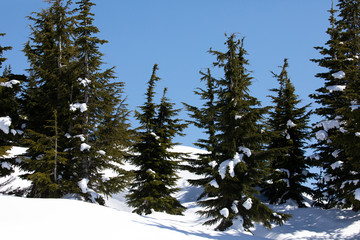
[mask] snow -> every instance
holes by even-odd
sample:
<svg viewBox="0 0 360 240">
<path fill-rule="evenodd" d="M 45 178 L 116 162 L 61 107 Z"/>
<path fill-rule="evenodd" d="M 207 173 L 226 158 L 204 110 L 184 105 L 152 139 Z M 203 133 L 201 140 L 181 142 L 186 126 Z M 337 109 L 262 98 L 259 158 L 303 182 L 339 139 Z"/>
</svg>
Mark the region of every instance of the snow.
<svg viewBox="0 0 360 240">
<path fill-rule="evenodd" d="M 9 170 L 11 170 L 11 166 L 10 163 L 6 162 L 2 162 L 1 164 L 1 168 L 5 169 L 5 168 Z"/>
<path fill-rule="evenodd" d="M 330 166 L 333 170 L 337 168 L 341 168 L 343 164 L 343 162 L 342 161 L 338 161 L 330 165 Z"/>
<path fill-rule="evenodd" d="M 337 79 L 343 79 L 345 77 L 345 73 L 343 71 L 339 71 L 337 72 L 332 74 L 333 77 Z"/>
<path fill-rule="evenodd" d="M 231 208 L 234 213 L 237 214 L 239 212 L 237 206 L 239 201 L 237 200 L 235 200 L 232 205 L 232 208 Z"/>
<path fill-rule="evenodd" d="M 80 146 L 80 151 L 90 150 L 91 146 L 85 143 L 82 143 Z"/>
<path fill-rule="evenodd" d="M 341 151 L 342 150 L 335 150 L 332 154 L 333 157 L 337 158 L 339 154 Z"/>
<path fill-rule="evenodd" d="M 245 209 L 250 210 L 252 207 L 252 199 L 250 198 L 248 198 L 242 205 Z"/>
<path fill-rule="evenodd" d="M 0 130 L 1 130 L 6 134 L 10 133 L 9 132 L 9 128 L 11 124 L 11 118 L 8 116 L 4 116 L 6 117 L 0 117 Z"/>
<path fill-rule="evenodd" d="M 14 86 L 12 85 L 19 84 L 20 84 L 20 81 L 18 80 L 11 80 L 7 82 L 0 82 L 0 86 L 11 88 Z"/>
<path fill-rule="evenodd" d="M 100 150 L 96 152 L 99 153 L 101 155 L 105 156 L 106 154 L 107 153 L 103 150 Z"/>
<path fill-rule="evenodd" d="M 282 226 L 273 226 L 271 231 L 257 224 L 251 230 L 253 235 L 242 230 L 243 220 L 241 216 L 237 217 L 233 225 L 229 230 L 222 232 L 213 230 L 214 226 L 206 226 L 202 225 L 207 219 L 195 213 L 203 208 L 194 202 L 202 191 L 199 187 L 190 186 L 186 179 L 194 179 L 200 177 L 183 170 L 177 172 L 180 178 L 176 185 L 183 189 L 174 195 L 187 209 L 182 216 L 155 212 L 146 216 L 141 216 L 130 212 L 134 209 L 127 206 L 125 202 L 126 189 L 106 199 L 106 207 L 74 200 L 64 199 L 47 199 L 23 198 L 0 195 L 0 213 L 1 239 L 29 239 L 44 240 L 85 239 L 89 240 L 129 239 L 166 240 L 170 239 L 183 240 L 233 240 L 237 239 L 248 240 L 280 239 L 285 240 L 316 240 L 331 239 L 354 240 L 359 239 L 360 233 L 360 214 L 348 209 L 332 209 L 324 210 L 316 207 L 298 208 L 295 203 L 289 202 L 282 204 L 268 206 L 278 212 L 292 214 L 292 218 Z M 235 213 L 239 202 L 234 200 L 231 209 L 226 209 Z M 83 179 L 81 185 L 85 191 L 89 191 L 87 181 Z M 190 152 L 191 148 L 177 147 L 177 152 L 185 151 Z M 354 192 L 355 198 L 360 201 L 360 188 Z M 22 153 L 27 149 L 17 148 L 11 151 Z M 25 182 L 17 182 L 15 186 L 28 184 Z M 226 217 L 226 210 L 223 210 L 223 216 Z M 198 152 L 196 148 L 191 152 Z"/>
<path fill-rule="evenodd" d="M 334 86 L 329 86 L 325 88 L 330 92 L 339 91 L 344 91 L 346 87 L 346 85 L 332 85 Z"/>
<path fill-rule="evenodd" d="M 83 142 L 85 141 L 85 138 L 83 134 L 79 134 L 81 135 L 76 135 L 73 137 L 77 138 L 75 137 L 80 138 L 80 141 Z"/>
<path fill-rule="evenodd" d="M 78 109 L 82 112 L 83 112 L 87 111 L 87 107 L 86 103 L 73 103 L 75 104 L 70 104 L 70 111 L 76 111 Z"/>
<path fill-rule="evenodd" d="M 86 79 L 79 78 L 78 80 L 82 86 L 83 84 L 84 87 L 88 86 L 88 83 L 89 85 L 91 81 L 89 79 L 85 78 Z"/>
<path fill-rule="evenodd" d="M 354 194 L 354 198 L 359 201 L 360 201 L 360 188 L 359 188 L 355 190 Z"/>
<path fill-rule="evenodd" d="M 244 154 L 248 156 L 246 157 L 250 157 L 251 155 L 251 150 L 248 148 L 242 146 L 238 148 L 239 151 L 244 153 Z"/>
<path fill-rule="evenodd" d="M 229 215 L 229 210 L 226 208 L 224 208 L 220 210 L 220 214 L 224 217 L 227 218 Z"/>
<path fill-rule="evenodd" d="M 291 128 L 296 126 L 296 125 L 292 120 L 288 120 L 286 125 L 287 125 L 288 128 Z"/>
<path fill-rule="evenodd" d="M 78 183 L 79 188 L 82 190 L 82 193 L 87 193 L 88 191 L 88 185 L 89 179 L 85 178 L 80 181 Z"/>
<path fill-rule="evenodd" d="M 214 180 L 216 179 L 212 180 L 209 184 L 214 187 L 217 188 L 219 188 L 219 186 L 216 180 Z"/>
<path fill-rule="evenodd" d="M 210 163 L 209 161 L 209 166 L 211 166 L 213 168 L 217 166 L 217 163 L 215 161 L 211 161 Z"/>
</svg>

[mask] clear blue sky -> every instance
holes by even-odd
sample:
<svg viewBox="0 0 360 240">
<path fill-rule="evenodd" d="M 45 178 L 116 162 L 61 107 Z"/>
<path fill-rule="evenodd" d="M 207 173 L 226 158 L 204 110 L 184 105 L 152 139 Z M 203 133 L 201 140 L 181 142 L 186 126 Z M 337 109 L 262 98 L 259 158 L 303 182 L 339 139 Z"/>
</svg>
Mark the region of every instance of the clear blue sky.
<svg viewBox="0 0 360 240">
<path fill-rule="evenodd" d="M 269 105 L 269 89 L 277 87 L 277 83 L 269 71 L 279 72 L 278 66 L 282 65 L 284 57 L 289 59 L 289 74 L 298 94 L 305 104 L 311 102 L 308 96 L 324 83 L 313 76 L 318 72 L 323 70 L 309 60 L 321 56 L 313 47 L 324 45 L 328 38 L 325 32 L 329 25 L 328 19 L 331 0 L 196 0 L 134 0 L 128 1 L 110 0 L 94 1 L 95 25 L 101 30 L 99 37 L 110 41 L 100 49 L 105 54 L 103 59 L 108 67 L 115 66 L 118 79 L 126 83 L 127 101 L 131 110 L 143 104 L 146 87 L 154 63 L 159 64 L 158 76 L 163 79 L 158 85 L 157 91 L 160 96 L 165 85 L 169 90 L 169 97 L 180 109 L 182 101 L 199 107 L 201 103 L 192 91 L 197 87 L 201 87 L 199 70 L 210 67 L 215 58 L 207 53 L 211 46 L 214 50 L 226 51 L 224 43 L 226 39 L 224 33 L 238 33 L 245 38 L 245 48 L 248 52 L 249 66 L 254 78 L 251 93 L 265 105 Z M 22 49 L 29 36 L 31 22 L 25 17 L 49 6 L 41 0 L 0 0 L 0 31 L 8 34 L 0 39 L 0 45 L 13 47 L 13 51 L 8 51 L 3 55 L 9 60 L 4 64 L 11 64 L 14 73 L 24 73 L 28 65 Z M 190 147 L 201 135 L 201 130 L 190 127 L 185 132 L 187 136 L 175 140 Z M 187 119 L 187 114 L 183 111 L 180 116 Z"/>
</svg>

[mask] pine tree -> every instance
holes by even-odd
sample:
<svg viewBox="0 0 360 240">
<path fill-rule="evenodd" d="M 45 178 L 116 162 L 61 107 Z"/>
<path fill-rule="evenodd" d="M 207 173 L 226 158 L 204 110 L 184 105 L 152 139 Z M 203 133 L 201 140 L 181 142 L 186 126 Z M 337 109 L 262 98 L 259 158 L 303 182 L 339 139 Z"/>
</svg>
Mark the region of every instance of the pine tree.
<svg viewBox="0 0 360 240">
<path fill-rule="evenodd" d="M 169 149 L 176 145 L 172 141 L 174 136 L 180 134 L 186 125 L 180 122 L 182 120 L 175 118 L 179 110 L 173 109 L 173 104 L 169 102 L 166 96 L 166 89 L 159 105 L 153 103 L 155 83 L 161 79 L 156 74 L 158 67 L 155 63 L 148 85 L 145 104 L 140 107 L 143 112 L 136 112 L 136 116 L 140 123 L 140 129 L 138 129 L 139 140 L 133 147 L 134 155 L 130 156 L 131 162 L 136 165 L 139 169 L 135 171 L 135 178 L 130 187 L 129 193 L 127 196 L 127 202 L 130 206 L 135 208 L 134 212 L 141 214 L 151 214 L 152 210 L 172 214 L 180 215 L 185 209 L 176 198 L 171 195 L 179 190 L 175 187 L 177 178 L 176 171 L 178 167 L 178 163 L 179 153 L 170 152 Z"/>
<path fill-rule="evenodd" d="M 21 138 L 22 132 L 23 134 L 20 104 L 21 106 L 20 99 L 21 86 L 22 82 L 26 80 L 25 76 L 12 74 L 10 65 L 9 67 L 5 66 L 2 76 L 0 76 L 0 123 L 1 127 L 0 132 L 0 177 L 8 176 L 9 174 L 13 172 L 13 167 L 16 163 L 14 158 L 8 156 L 7 151 L 11 149 L 12 146 L 18 145 Z M 7 59 L 3 57 L 4 51 L 11 50 L 11 47 L 4 47 L 0 46 L 0 70 L 2 67 L 2 63 Z M 4 33 L 0 33 L 0 36 L 4 36 Z"/>
<path fill-rule="evenodd" d="M 206 89 L 202 89 L 200 88 L 193 92 L 197 95 L 200 96 L 201 100 L 205 101 L 202 108 L 200 108 L 184 103 L 190 116 L 193 120 L 189 121 L 189 123 L 193 124 L 197 127 L 203 129 L 208 138 L 204 139 L 199 139 L 194 145 L 207 151 L 207 153 L 198 154 L 197 159 L 188 159 L 187 162 L 191 164 L 185 168 L 198 175 L 204 175 L 204 178 L 194 179 L 188 179 L 189 183 L 194 186 L 200 186 L 205 187 L 211 182 L 212 178 L 211 176 L 213 171 L 211 166 L 209 164 L 215 157 L 215 149 L 217 145 L 216 134 L 216 126 L 215 126 L 217 118 L 216 97 L 216 92 L 217 90 L 215 86 L 216 81 L 211 74 L 210 69 L 207 69 L 206 73 L 199 71 L 202 76 L 201 81 L 205 81 L 206 85 Z M 205 197 L 208 191 L 204 191 L 199 197 L 198 199 Z"/>
<path fill-rule="evenodd" d="M 313 176 L 308 172 L 309 164 L 306 160 L 304 148 L 307 140 L 309 140 L 308 125 L 310 112 L 305 112 L 309 105 L 299 108 L 296 106 L 301 102 L 295 94 L 295 89 L 289 78 L 287 73 L 288 63 L 287 59 L 284 59 L 284 63 L 280 74 L 272 73 L 279 83 L 279 88 L 270 89 L 277 95 L 271 96 L 274 106 L 270 113 L 269 126 L 272 133 L 268 147 L 268 151 L 272 153 L 269 159 L 270 163 L 270 173 L 268 183 L 265 187 L 264 191 L 269 198 L 271 204 L 281 204 L 290 199 L 296 201 L 299 207 L 305 207 L 303 193 L 311 194 L 312 192 L 309 187 L 304 186 L 308 178 Z"/>
<path fill-rule="evenodd" d="M 360 208 L 360 200 L 357 194 L 360 190 L 359 175 L 360 170 L 357 158 L 357 149 L 360 143 L 358 137 L 360 129 L 357 125 L 359 111 L 357 107 L 359 96 L 359 64 L 360 48 L 359 23 L 360 1 L 356 0 L 340 0 L 338 4 L 339 9 L 338 20 L 335 16 L 336 11 L 332 8 L 330 21 L 331 25 L 327 32 L 330 36 L 330 40 L 326 43 L 327 47 L 319 47 L 317 48 L 324 57 L 313 61 L 317 63 L 322 67 L 327 68 L 328 72 L 316 74 L 317 77 L 324 79 L 324 87 L 317 90 L 318 94 L 313 94 L 312 96 L 320 106 L 315 112 L 324 119 L 313 127 L 318 141 L 315 145 L 318 159 L 317 164 L 324 169 L 324 177 L 318 185 L 318 199 L 324 199 L 327 203 L 327 207 L 340 207 L 351 208 L 357 212 Z"/>
<path fill-rule="evenodd" d="M 78 174 L 72 178 L 77 178 L 81 182 L 86 182 L 87 191 L 83 188 L 81 194 L 86 200 L 94 201 L 94 195 L 101 194 L 108 196 L 123 189 L 127 183 L 127 172 L 119 167 L 126 154 L 125 150 L 130 144 L 130 136 L 128 120 L 128 112 L 123 94 L 124 82 L 115 82 L 114 72 L 114 68 L 107 69 L 102 72 L 101 67 L 103 54 L 99 51 L 99 46 L 108 41 L 99 39 L 96 35 L 100 31 L 97 27 L 93 25 L 93 13 L 91 13 L 91 7 L 95 4 L 88 0 L 77 1 L 78 8 L 76 9 L 77 15 L 75 18 L 78 26 L 74 29 L 75 37 L 75 45 L 77 53 L 78 64 L 75 65 L 73 71 L 77 76 L 77 81 L 72 83 L 71 88 L 71 101 L 72 121 L 70 124 L 68 137 L 73 140 L 70 145 L 75 146 L 71 152 L 73 156 L 72 160 L 77 168 L 70 171 Z M 116 176 L 109 178 L 104 178 L 102 170 L 107 169 L 116 172 Z M 102 197 L 97 196 L 97 201 L 103 202 Z"/>
<path fill-rule="evenodd" d="M 218 80 L 219 89 L 217 106 L 219 113 L 219 117 L 216 126 L 219 147 L 215 154 L 215 158 L 210 163 L 213 168 L 213 179 L 205 190 L 209 192 L 208 195 L 213 197 L 198 201 L 205 209 L 198 212 L 202 215 L 211 218 L 204 224 L 211 225 L 218 223 L 217 230 L 224 231 L 233 225 L 236 220 L 247 230 L 252 227 L 254 222 L 262 223 L 265 227 L 270 228 L 272 222 L 281 224 L 288 219 L 289 215 L 276 213 L 266 206 L 255 196 L 259 193 L 256 187 L 262 182 L 266 172 L 266 154 L 264 150 L 265 133 L 261 132 L 265 129 L 261 123 L 263 116 L 267 109 L 259 107 L 260 102 L 249 94 L 249 88 L 252 79 L 249 72 L 246 68 L 248 61 L 245 57 L 247 53 L 243 46 L 243 39 L 238 41 L 233 33 L 227 38 L 226 45 L 228 49 L 226 53 L 210 50 L 210 53 L 218 57 L 214 65 L 224 70 L 224 78 Z"/>
<path fill-rule="evenodd" d="M 56 163 L 56 174 L 55 174 L 52 161 L 53 157 L 50 152 L 54 148 L 53 137 L 58 142 L 56 152 L 65 152 L 67 139 L 64 135 L 68 129 L 71 118 L 69 110 L 69 97 L 71 94 L 71 85 L 75 77 L 72 70 L 75 51 L 71 37 L 73 26 L 73 19 L 69 0 L 65 3 L 61 0 L 48 0 L 49 8 L 45 9 L 38 13 L 34 13 L 35 16 L 28 17 L 35 23 L 31 26 L 32 32 L 32 36 L 25 46 L 24 51 L 30 63 L 30 73 L 29 82 L 24 95 L 24 113 L 27 118 L 27 127 L 25 136 L 29 149 L 26 160 L 23 161 L 22 168 L 33 171 L 32 174 L 27 174 L 23 176 L 27 179 L 32 180 L 38 176 L 55 176 L 53 177 L 47 177 L 47 184 L 37 184 L 35 180 L 32 182 L 29 197 L 60 197 L 76 189 L 75 184 L 65 172 L 70 162 L 65 159 Z M 45 162 L 50 161 L 42 167 L 36 167 L 38 159 L 44 159 Z M 57 122 L 56 131 L 49 125 L 52 120 Z M 40 139 L 48 145 L 39 147 L 36 141 Z M 54 191 L 48 191 L 47 186 L 53 186 Z M 55 132 L 63 134 L 55 136 Z M 56 119 L 54 119 L 54 112 L 56 112 Z M 62 186 L 58 190 L 56 186 Z"/>
</svg>

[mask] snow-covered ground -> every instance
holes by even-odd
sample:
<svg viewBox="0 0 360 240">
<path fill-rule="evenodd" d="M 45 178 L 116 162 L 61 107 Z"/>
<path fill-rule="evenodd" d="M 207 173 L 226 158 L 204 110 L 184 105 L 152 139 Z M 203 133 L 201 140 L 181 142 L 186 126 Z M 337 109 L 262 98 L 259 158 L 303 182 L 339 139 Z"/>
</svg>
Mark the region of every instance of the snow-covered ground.
<svg viewBox="0 0 360 240">
<path fill-rule="evenodd" d="M 140 216 L 131 212 L 130 208 L 125 203 L 125 192 L 116 194 L 106 201 L 106 207 L 74 200 L 62 199 L 29 199 L 0 195 L 0 239 L 101 239 L 105 240 L 114 239 L 181 240 L 214 239 L 223 240 L 248 239 L 252 240 L 265 239 L 360 239 L 360 212 L 356 213 L 350 210 L 324 210 L 317 208 L 296 208 L 294 204 L 289 203 L 284 205 L 270 206 L 278 211 L 292 214 L 293 218 L 282 226 L 274 226 L 270 232 L 257 224 L 252 235 L 243 232 L 235 227 L 225 232 L 218 232 L 201 224 L 206 220 L 197 215 L 196 211 L 200 209 L 194 202 L 201 190 L 190 186 L 185 179 L 197 177 L 186 171 L 180 171 L 178 185 L 183 189 L 175 195 L 187 209 L 183 216 L 175 216 L 162 213 L 155 213 L 145 216 Z M 179 147 L 175 150 L 191 153 L 200 151 L 189 147 Z M 26 184 L 18 180 L 13 184 L 17 185 Z"/>
</svg>

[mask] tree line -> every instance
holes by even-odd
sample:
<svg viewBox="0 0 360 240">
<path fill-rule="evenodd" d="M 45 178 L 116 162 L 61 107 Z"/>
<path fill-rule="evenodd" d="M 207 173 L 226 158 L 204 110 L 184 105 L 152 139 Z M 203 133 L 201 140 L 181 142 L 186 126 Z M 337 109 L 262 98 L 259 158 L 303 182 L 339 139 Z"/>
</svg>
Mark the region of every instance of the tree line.
<svg viewBox="0 0 360 240">
<path fill-rule="evenodd" d="M 222 232 L 238 222 L 248 231 L 256 221 L 271 229 L 271 223 L 282 224 L 292 216 L 271 209 L 264 203 L 263 195 L 272 204 L 282 204 L 291 199 L 300 207 L 306 207 L 304 194 L 312 196 L 315 205 L 327 208 L 350 208 L 357 212 L 360 208 L 360 164 L 359 160 L 360 132 L 360 75 L 359 0 L 338 0 L 337 10 L 331 6 L 328 32 L 329 38 L 324 47 L 316 47 L 323 57 L 311 60 L 326 70 L 316 75 L 325 84 L 310 96 L 319 106 L 310 112 L 310 105 L 299 106 L 301 102 L 288 75 L 288 61 L 285 57 L 279 73 L 271 72 L 278 82 L 278 86 L 271 90 L 272 106 L 262 107 L 258 99 L 251 95 L 249 89 L 252 83 L 251 72 L 247 70 L 248 62 L 244 38 L 240 38 L 235 34 L 226 35 L 226 52 L 208 50 L 215 60 L 205 71 L 200 71 L 203 87 L 193 91 L 202 100 L 202 107 L 183 103 L 191 119 L 187 121 L 178 118 L 179 111 L 167 96 L 166 87 L 158 104 L 154 102 L 159 67 L 155 63 L 147 87 L 144 104 L 134 112 L 140 127 L 132 129 L 129 122 L 131 111 L 127 108 L 123 82 L 119 82 L 114 75 L 114 68 L 102 69 L 102 54 L 98 47 L 108 41 L 96 37 L 100 30 L 93 25 L 94 15 L 90 10 L 95 4 L 90 0 L 80 0 L 74 4 L 65 0 L 47 0 L 49 7 L 28 17 L 31 22 L 31 36 L 23 50 L 30 64 L 27 76 L 12 73 L 11 66 L 5 66 L 0 81 L 0 177 L 10 176 L 17 166 L 25 172 L 20 176 L 31 183 L 27 189 L 6 189 L 5 193 L 29 197 L 48 198 L 70 197 L 101 204 L 105 204 L 105 198 L 128 188 L 127 203 L 139 214 L 150 214 L 154 211 L 182 214 L 186 208 L 172 195 L 176 192 L 177 169 L 185 169 L 201 176 L 197 179 L 189 179 L 190 184 L 203 188 L 197 203 L 204 208 L 198 213 L 208 218 L 204 224 L 213 225 Z M 188 124 L 193 124 L 205 133 L 204 138 L 198 139 L 195 145 L 205 150 L 207 154 L 198 154 L 196 159 L 169 150 L 177 144 L 172 141 L 176 135 L 181 135 Z M 27 146 L 27 152 L 19 158 L 7 156 L 7 151 L 13 146 Z M 126 160 L 136 166 L 136 170 L 126 171 L 121 167 Z M 2 54 L 12 48 L 0 46 L 0 69 L 5 60 Z M 310 114 L 317 114 L 322 119 L 310 127 Z M 312 189 L 304 184 L 311 178 L 316 178 L 317 182 Z M 224 76 L 216 78 L 211 74 L 214 68 L 222 71 Z M 305 148 L 311 148 L 315 154 L 309 157 L 305 156 Z M 319 174 L 310 173 L 309 167 L 317 167 L 321 170 Z M 111 176 L 105 175 L 105 171 L 112 171 Z M 309 139 L 314 139 L 313 144 L 309 145 Z"/>
</svg>

